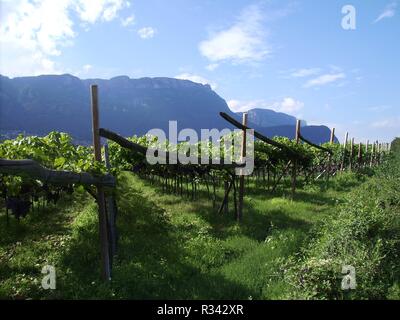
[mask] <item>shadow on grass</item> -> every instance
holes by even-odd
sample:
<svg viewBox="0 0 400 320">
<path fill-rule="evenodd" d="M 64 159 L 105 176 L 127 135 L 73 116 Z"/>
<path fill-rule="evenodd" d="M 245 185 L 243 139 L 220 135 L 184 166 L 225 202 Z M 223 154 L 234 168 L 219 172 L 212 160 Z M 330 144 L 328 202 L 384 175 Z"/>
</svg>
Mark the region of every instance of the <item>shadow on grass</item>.
<svg viewBox="0 0 400 320">
<path fill-rule="evenodd" d="M 161 206 L 166 204 L 176 206 L 190 201 L 189 213 L 193 213 L 204 219 L 211 228 L 210 237 L 204 240 L 200 237 L 200 245 L 207 245 L 207 240 L 218 241 L 231 236 L 243 236 L 261 242 L 270 235 L 274 228 L 281 230 L 296 230 L 306 234 L 314 224 L 289 211 L 287 205 L 269 206 L 267 201 L 265 208 L 255 205 L 255 201 L 272 199 L 290 195 L 287 189 L 278 189 L 274 195 L 266 191 L 253 188 L 247 189 L 244 218 L 240 226 L 234 221 L 233 200 L 229 202 L 230 212 L 226 215 L 217 215 L 218 206 L 222 200 L 222 190 L 219 191 L 216 207 L 212 209 L 212 200 L 208 200 L 208 192 L 203 189 L 199 192 L 197 200 L 191 201 L 185 197 L 173 196 L 161 200 L 152 199 L 137 187 L 132 187 L 129 182 L 121 180 L 117 193 L 124 196 L 118 198 L 119 215 L 118 220 L 118 228 L 120 236 L 118 256 L 114 259 L 113 280 L 109 283 L 100 282 L 100 262 L 97 215 L 96 207 L 93 202 L 79 224 L 74 224 L 70 230 L 69 217 L 62 212 L 54 214 L 56 209 L 50 207 L 41 213 L 36 213 L 19 225 L 13 222 L 0 241 L 0 245 L 6 245 L 18 241 L 36 240 L 49 235 L 73 233 L 67 250 L 62 251 L 57 276 L 57 290 L 53 293 L 43 293 L 46 298 L 111 298 L 134 299 L 246 299 L 250 296 L 256 297 L 260 294 L 248 287 L 227 279 L 217 272 L 214 264 L 202 256 L 207 249 L 198 252 L 193 248 L 187 248 L 187 236 L 191 236 L 192 232 L 172 223 L 169 215 Z M 292 203 L 301 202 L 316 205 L 324 210 L 335 205 L 337 201 L 319 192 L 317 185 L 317 190 L 307 191 L 299 189 Z M 362 182 L 356 179 L 344 178 L 342 182 L 332 181 L 332 188 L 351 188 Z M 0 272 L 11 273 L 22 272 L 8 267 L 0 268 Z M 203 261 L 211 267 L 205 267 L 201 265 Z"/>
<path fill-rule="evenodd" d="M 272 200 L 276 198 L 290 198 L 290 188 L 285 189 L 280 188 L 274 193 L 251 185 L 246 190 L 245 210 L 243 220 L 239 227 L 236 221 L 233 198 L 232 193 L 229 197 L 229 212 L 226 214 L 218 214 L 218 210 L 221 203 L 223 194 L 222 190 L 218 190 L 218 195 L 215 208 L 212 205 L 212 200 L 208 199 L 206 190 L 199 194 L 198 200 L 191 200 L 183 197 L 172 195 L 162 202 L 169 205 L 177 206 L 181 203 L 190 204 L 190 211 L 203 218 L 212 228 L 212 232 L 215 237 L 222 240 L 235 235 L 242 235 L 258 241 L 263 241 L 268 236 L 271 226 L 281 229 L 299 229 L 306 232 L 311 228 L 312 223 L 300 218 L 296 218 L 288 212 L 287 206 L 271 205 L 269 206 L 267 201 L 264 209 L 258 209 L 252 204 L 253 200 L 262 201 Z M 308 203 L 315 206 L 315 214 L 322 214 L 338 203 L 337 200 L 323 194 L 316 190 L 312 192 L 298 189 L 290 209 L 296 206 L 296 202 Z M 151 188 L 155 188 L 158 192 L 162 192 L 161 188 L 150 184 L 144 180 L 142 180 L 145 185 Z M 310 214 L 314 214 L 314 209 Z"/>
<path fill-rule="evenodd" d="M 0 240 L 0 246 L 3 246 L 13 244 L 17 242 L 24 242 L 34 240 L 38 240 L 48 235 L 65 234 L 68 228 L 66 222 L 69 218 L 65 208 L 69 205 L 72 198 L 71 196 L 65 196 L 56 204 L 47 204 L 45 207 L 35 208 L 34 212 L 29 212 L 27 216 L 19 221 L 10 213 L 9 220 L 9 225 L 7 225 L 5 211 L 1 213 L 5 213 L 0 216 L 0 229 L 2 230 Z"/>
<path fill-rule="evenodd" d="M 62 260 L 69 273 L 61 280 L 60 287 L 65 297 L 96 298 L 145 299 L 246 299 L 256 293 L 243 286 L 228 280 L 212 270 L 208 272 L 193 262 L 190 256 L 196 253 L 189 251 L 177 226 L 172 224 L 168 215 L 156 202 L 145 196 L 142 192 L 125 183 L 120 183 L 123 187 L 123 197 L 117 198 L 119 210 L 118 222 L 119 238 L 118 254 L 115 259 L 112 282 L 105 284 L 99 284 L 99 273 L 98 234 L 95 218 L 91 219 L 78 230 Z"/>
</svg>

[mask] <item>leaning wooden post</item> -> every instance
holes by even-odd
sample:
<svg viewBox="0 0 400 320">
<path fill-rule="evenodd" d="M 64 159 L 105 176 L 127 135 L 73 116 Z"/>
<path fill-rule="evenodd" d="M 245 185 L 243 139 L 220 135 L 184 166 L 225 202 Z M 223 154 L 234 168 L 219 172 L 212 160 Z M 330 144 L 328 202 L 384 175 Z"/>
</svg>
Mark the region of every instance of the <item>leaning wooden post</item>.
<svg viewBox="0 0 400 320">
<path fill-rule="evenodd" d="M 296 191 L 297 170 L 297 161 L 295 160 L 293 161 L 292 172 L 292 197 L 293 199 Z M 301 123 L 300 120 L 297 120 L 296 124 L 296 128 L 295 135 L 296 144 L 298 144 L 300 140 L 300 127 Z"/>
<path fill-rule="evenodd" d="M 101 251 L 100 249 L 101 257 L 101 268 L 102 278 L 105 280 L 110 280 L 110 265 L 109 252 L 108 231 L 106 210 L 104 189 L 101 185 L 97 185 L 97 200 L 99 211 L 99 232 Z M 91 85 L 91 96 L 92 118 L 92 129 L 93 139 L 94 153 L 95 161 L 102 162 L 101 152 L 101 148 L 99 130 L 99 119 L 98 96 L 98 89 L 97 85 Z"/>
<path fill-rule="evenodd" d="M 237 220 L 241 221 L 243 214 L 244 191 L 245 187 L 245 176 L 242 168 L 241 170 L 241 174 L 239 178 L 239 198 Z M 246 143 L 247 145 L 246 136 L 246 130 L 243 130 L 242 142 L 241 149 L 241 162 L 245 162 L 246 152 Z M 246 128 L 247 126 L 248 113 L 243 113 L 242 123 Z"/>
<path fill-rule="evenodd" d="M 341 166 L 341 170 L 342 172 L 345 168 L 346 152 L 347 148 L 348 138 L 349 133 L 347 132 L 346 132 L 343 148 L 343 154 Z"/>
</svg>

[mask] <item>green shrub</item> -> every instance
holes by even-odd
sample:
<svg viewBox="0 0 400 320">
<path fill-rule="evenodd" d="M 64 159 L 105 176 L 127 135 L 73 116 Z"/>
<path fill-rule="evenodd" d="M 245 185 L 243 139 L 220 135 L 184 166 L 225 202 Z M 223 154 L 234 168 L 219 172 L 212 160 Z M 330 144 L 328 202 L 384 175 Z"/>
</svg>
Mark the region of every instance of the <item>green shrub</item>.
<svg viewBox="0 0 400 320">
<path fill-rule="evenodd" d="M 301 258 L 291 260 L 288 264 L 288 270 L 285 275 L 286 281 L 292 284 L 294 288 L 289 298 L 306 299 L 389 299 L 399 296 L 400 262 L 400 173 L 399 158 L 393 158 L 378 170 L 377 175 L 358 188 L 350 192 L 345 203 L 339 207 L 337 216 L 331 217 L 315 235 L 308 248 L 304 250 Z M 355 267 L 357 288 L 349 291 L 342 290 L 341 283 L 344 276 L 341 272 L 344 265 L 350 265 Z M 343 177 L 347 179 L 351 183 L 351 177 Z"/>
</svg>

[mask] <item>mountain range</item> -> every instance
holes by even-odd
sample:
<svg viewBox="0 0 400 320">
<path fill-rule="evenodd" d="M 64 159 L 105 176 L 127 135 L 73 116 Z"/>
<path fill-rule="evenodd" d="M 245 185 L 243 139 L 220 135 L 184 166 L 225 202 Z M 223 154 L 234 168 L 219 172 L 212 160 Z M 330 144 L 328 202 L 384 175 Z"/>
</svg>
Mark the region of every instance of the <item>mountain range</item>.
<svg viewBox="0 0 400 320">
<path fill-rule="evenodd" d="M 70 133 L 76 140 L 90 142 L 91 136 L 90 85 L 97 84 L 99 88 L 100 122 L 102 127 L 115 131 L 124 136 L 141 135 L 154 128 L 159 128 L 168 132 L 168 120 L 178 121 L 178 129 L 191 128 L 196 130 L 218 128 L 216 129 L 233 128 L 219 116 L 219 112 L 224 112 L 237 119 L 241 120 L 241 113 L 236 113 L 230 110 L 225 100 L 212 90 L 210 86 L 197 83 L 187 80 L 180 80 L 172 78 L 150 78 L 132 79 L 126 76 L 118 76 L 109 80 L 97 79 L 82 80 L 74 76 L 67 74 L 63 75 L 50 75 L 10 78 L 0 75 L 0 133 L 21 132 L 40 135 L 56 130 Z M 294 138 L 296 118 L 286 114 L 264 109 L 253 109 L 248 112 L 249 126 L 270 137 L 277 135 Z M 326 126 L 302 126 L 302 135 L 317 144 L 329 141 L 330 131 Z"/>
</svg>

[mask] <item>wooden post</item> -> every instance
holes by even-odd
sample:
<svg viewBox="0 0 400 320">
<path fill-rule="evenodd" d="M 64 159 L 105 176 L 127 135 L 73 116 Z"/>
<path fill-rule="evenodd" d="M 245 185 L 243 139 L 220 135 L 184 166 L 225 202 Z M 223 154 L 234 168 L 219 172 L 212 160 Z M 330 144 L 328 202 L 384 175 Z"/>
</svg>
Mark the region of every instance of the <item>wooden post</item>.
<svg viewBox="0 0 400 320">
<path fill-rule="evenodd" d="M 328 163 L 326 179 L 328 182 L 330 177 L 332 166 L 332 156 L 330 153 L 328 159 Z M 330 145 L 333 145 L 334 141 L 335 133 L 335 128 L 332 128 L 330 138 Z"/>
<path fill-rule="evenodd" d="M 348 137 L 349 133 L 347 132 L 346 132 L 343 148 L 343 154 L 341 166 L 341 170 L 342 172 L 345 168 L 346 153 L 347 147 Z"/>
<path fill-rule="evenodd" d="M 293 161 L 292 172 L 292 200 L 294 197 L 296 189 L 297 171 L 297 160 Z M 300 128 L 301 124 L 300 120 L 297 120 L 296 124 L 296 128 L 295 135 L 296 144 L 298 144 L 300 140 Z"/>
<path fill-rule="evenodd" d="M 109 195 L 106 199 L 108 218 L 109 225 L 110 249 L 110 265 L 112 268 L 112 262 L 113 258 L 116 253 L 117 249 L 117 233 L 116 226 L 117 208 L 116 201 L 113 195 Z M 110 173 L 111 167 L 109 156 L 109 151 L 107 142 L 104 146 L 104 150 L 105 162 L 108 172 Z"/>
<path fill-rule="evenodd" d="M 370 159 L 370 167 L 372 167 L 374 163 L 375 146 L 375 142 L 373 142 L 372 147 Z"/>
<path fill-rule="evenodd" d="M 354 152 L 354 138 L 351 139 L 350 151 L 350 155 L 349 168 L 351 172 L 352 169 L 353 160 Z"/>
<path fill-rule="evenodd" d="M 244 193 L 245 185 L 245 176 L 243 173 L 243 169 L 241 169 L 241 173 L 242 173 L 239 178 L 239 194 L 238 209 L 238 213 L 237 220 L 240 221 L 242 220 L 243 212 Z M 241 151 L 241 162 L 244 162 L 246 157 L 246 143 L 247 145 L 246 136 L 246 130 L 243 130 L 242 142 Z M 248 113 L 243 113 L 242 124 L 243 126 L 247 126 Z"/>
<path fill-rule="evenodd" d="M 230 182 L 227 189 L 225 190 L 225 194 L 223 200 L 223 202 L 222 202 L 220 207 L 218 211 L 218 212 L 220 215 L 225 207 L 226 202 L 228 202 L 229 196 L 230 191 L 234 183 L 234 181 L 230 181 Z"/>
<path fill-rule="evenodd" d="M 227 215 L 229 211 L 229 198 L 227 198 L 227 201 L 224 202 L 224 214 Z M 228 194 L 229 196 L 229 183 L 228 181 L 224 181 L 224 186 L 225 194 Z"/>
<path fill-rule="evenodd" d="M 108 231 L 105 198 L 104 190 L 102 186 L 97 185 L 97 200 L 99 211 L 99 229 L 101 261 L 101 273 L 103 280 L 110 280 L 110 265 L 109 252 Z M 101 148 L 99 130 L 99 119 L 98 96 L 98 89 L 97 85 L 91 85 L 91 96 L 92 118 L 92 128 L 93 140 L 95 162 L 96 161 L 102 162 L 101 155 Z"/>
<path fill-rule="evenodd" d="M 329 143 L 332 144 L 333 144 L 333 143 L 335 140 L 335 128 L 332 128 L 331 133 L 331 138 L 329 139 Z"/>
<path fill-rule="evenodd" d="M 380 144 L 377 140 L 377 149 L 378 147 L 377 154 L 377 162 L 378 166 L 380 164 L 381 156 L 381 142 Z"/>
</svg>

